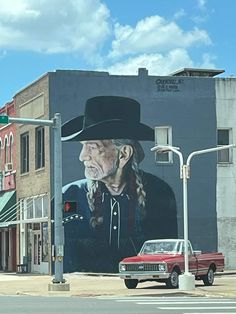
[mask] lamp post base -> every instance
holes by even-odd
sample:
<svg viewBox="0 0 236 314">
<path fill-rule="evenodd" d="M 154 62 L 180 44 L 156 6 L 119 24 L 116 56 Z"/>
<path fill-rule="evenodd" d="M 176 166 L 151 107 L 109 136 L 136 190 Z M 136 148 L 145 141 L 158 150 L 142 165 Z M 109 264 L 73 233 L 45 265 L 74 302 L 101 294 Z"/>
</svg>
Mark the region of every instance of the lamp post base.
<svg viewBox="0 0 236 314">
<path fill-rule="evenodd" d="M 194 290 L 195 288 L 195 276 L 190 273 L 185 273 L 179 276 L 179 290 L 184 290 L 186 291 L 190 290 Z"/>
<path fill-rule="evenodd" d="M 68 283 L 49 283 L 48 286 L 48 291 L 70 291 L 70 284 Z"/>
</svg>

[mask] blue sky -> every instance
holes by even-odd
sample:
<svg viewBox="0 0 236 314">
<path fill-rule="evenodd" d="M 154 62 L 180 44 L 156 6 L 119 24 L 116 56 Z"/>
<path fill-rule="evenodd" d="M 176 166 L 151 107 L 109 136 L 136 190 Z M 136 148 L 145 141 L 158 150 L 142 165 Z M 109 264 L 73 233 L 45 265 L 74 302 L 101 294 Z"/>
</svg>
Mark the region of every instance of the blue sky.
<svg viewBox="0 0 236 314">
<path fill-rule="evenodd" d="M 47 72 L 57 69 L 105 70 L 112 74 L 136 75 L 139 67 L 146 67 L 151 75 L 166 75 L 180 68 L 189 67 L 224 69 L 225 73 L 221 76 L 227 77 L 236 75 L 236 64 L 235 60 L 236 48 L 235 24 L 236 0 L 105 0 L 0 0 L 0 107 L 10 100 L 21 89 Z"/>
</svg>

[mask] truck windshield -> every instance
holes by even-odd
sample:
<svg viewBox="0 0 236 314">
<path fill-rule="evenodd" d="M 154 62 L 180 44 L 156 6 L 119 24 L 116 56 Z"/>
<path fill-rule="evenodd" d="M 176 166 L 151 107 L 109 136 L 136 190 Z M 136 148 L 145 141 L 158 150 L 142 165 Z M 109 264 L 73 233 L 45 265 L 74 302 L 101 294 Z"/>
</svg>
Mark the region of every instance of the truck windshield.
<svg viewBox="0 0 236 314">
<path fill-rule="evenodd" d="M 178 253 L 178 242 L 174 241 L 165 241 L 161 242 L 145 242 L 140 252 L 140 254 L 158 254 L 163 253 L 170 254 L 174 254 Z"/>
</svg>

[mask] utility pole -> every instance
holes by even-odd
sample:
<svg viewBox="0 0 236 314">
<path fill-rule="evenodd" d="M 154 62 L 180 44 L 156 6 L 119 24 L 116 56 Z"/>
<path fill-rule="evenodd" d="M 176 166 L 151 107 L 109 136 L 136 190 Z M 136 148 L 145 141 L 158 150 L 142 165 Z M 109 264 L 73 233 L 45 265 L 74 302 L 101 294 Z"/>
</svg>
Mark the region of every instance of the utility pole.
<svg viewBox="0 0 236 314">
<path fill-rule="evenodd" d="M 53 284 L 64 284 L 65 280 L 63 277 L 63 268 L 64 246 L 64 241 L 62 219 L 62 159 L 61 157 L 62 155 L 61 132 L 61 116 L 57 113 L 54 117 L 54 127 L 53 125 L 54 131 L 54 225 L 55 259 L 55 277 L 53 280 Z"/>
</svg>

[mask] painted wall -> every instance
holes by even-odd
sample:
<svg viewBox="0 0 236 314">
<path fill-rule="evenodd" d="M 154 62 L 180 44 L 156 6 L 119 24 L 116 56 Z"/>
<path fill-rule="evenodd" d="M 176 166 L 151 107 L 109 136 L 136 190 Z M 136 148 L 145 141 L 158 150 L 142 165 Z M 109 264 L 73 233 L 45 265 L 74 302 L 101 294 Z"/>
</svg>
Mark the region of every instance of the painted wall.
<svg viewBox="0 0 236 314">
<path fill-rule="evenodd" d="M 163 77 L 143 75 L 135 76 L 120 76 L 110 75 L 105 72 L 73 71 L 57 71 L 49 74 L 50 96 L 50 117 L 56 112 L 60 112 L 64 122 L 73 117 L 83 113 L 85 101 L 89 98 L 100 95 L 114 95 L 132 97 L 141 103 L 141 120 L 152 127 L 164 125 L 172 125 L 173 133 L 173 145 L 180 147 L 186 161 L 187 156 L 193 151 L 216 146 L 216 120 L 214 79 L 210 78 L 190 77 Z M 189 237 L 195 249 L 200 249 L 204 251 L 213 251 L 217 249 L 216 201 L 216 153 L 194 157 L 191 166 L 191 177 L 189 181 Z M 179 229 L 179 237 L 183 237 L 182 192 L 182 182 L 179 177 L 179 160 L 175 155 L 173 164 L 165 165 L 156 165 L 154 155 L 150 150 L 154 143 L 142 143 L 145 150 L 146 156 L 141 166 L 144 170 L 160 177 L 170 184 L 175 194 L 177 202 Z M 63 180 L 64 184 L 84 177 L 84 171 L 83 166 L 78 159 L 81 144 L 63 143 Z"/>
</svg>

